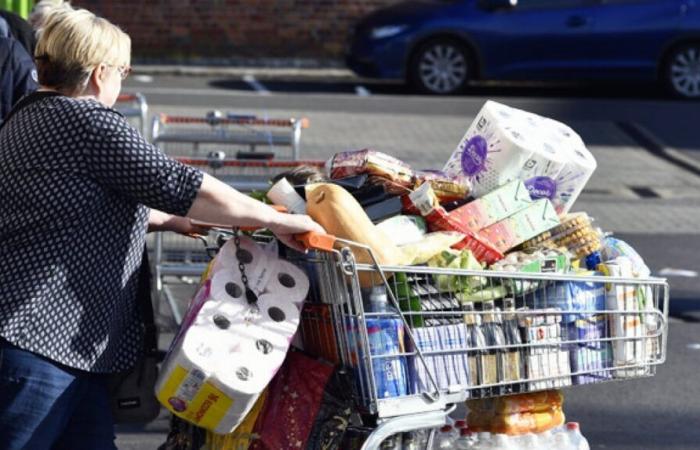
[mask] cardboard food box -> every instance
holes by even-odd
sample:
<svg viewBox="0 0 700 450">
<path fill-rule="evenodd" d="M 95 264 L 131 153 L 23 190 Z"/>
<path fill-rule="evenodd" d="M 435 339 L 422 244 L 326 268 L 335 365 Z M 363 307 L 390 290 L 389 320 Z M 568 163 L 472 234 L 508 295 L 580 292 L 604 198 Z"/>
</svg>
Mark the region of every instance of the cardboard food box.
<svg viewBox="0 0 700 450">
<path fill-rule="evenodd" d="M 539 199 L 520 211 L 503 220 L 492 225 L 480 231 L 478 235 L 493 244 L 494 247 L 501 252 L 505 252 L 527 240 L 532 238 L 554 227 L 560 223 L 559 218 L 551 202 L 547 199 Z"/>
<path fill-rule="evenodd" d="M 528 190 L 524 183 L 519 180 L 514 180 L 477 199 L 450 212 L 450 217 L 464 226 L 472 232 L 476 232 L 508 217 L 532 204 L 532 200 Z"/>
</svg>

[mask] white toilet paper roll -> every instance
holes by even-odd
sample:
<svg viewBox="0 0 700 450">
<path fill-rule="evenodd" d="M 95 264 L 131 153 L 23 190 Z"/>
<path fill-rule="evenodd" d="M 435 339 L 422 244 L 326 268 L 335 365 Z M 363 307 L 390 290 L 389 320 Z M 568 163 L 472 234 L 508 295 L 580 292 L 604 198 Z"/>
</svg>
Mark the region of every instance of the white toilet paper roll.
<svg viewBox="0 0 700 450">
<path fill-rule="evenodd" d="M 300 312 L 294 303 L 290 302 L 288 298 L 271 294 L 264 294 L 259 297 L 257 302 L 260 312 L 260 319 L 254 322 L 254 324 L 267 332 L 281 336 L 289 343 L 298 329 L 300 318 Z"/>
<path fill-rule="evenodd" d="M 277 265 L 277 272 L 271 278 L 264 293 L 282 297 L 293 303 L 300 303 L 305 300 L 309 289 L 309 280 L 305 272 L 294 264 L 284 260 L 280 260 Z"/>
<path fill-rule="evenodd" d="M 227 271 L 220 271 L 212 276 L 211 285 L 210 298 L 219 301 L 226 301 L 238 303 L 242 305 L 246 304 L 245 288 L 244 284 L 241 280 L 240 276 Z"/>
<path fill-rule="evenodd" d="M 231 278 L 240 279 L 241 275 L 239 267 L 239 259 L 244 265 L 249 287 L 258 294 L 262 292 L 275 271 L 277 258 L 276 255 L 269 255 L 253 240 L 246 236 L 241 236 L 240 245 L 240 252 L 237 248 L 233 240 L 229 240 L 220 250 L 215 259 L 212 269 L 213 277 L 219 273 L 225 273 Z"/>
</svg>

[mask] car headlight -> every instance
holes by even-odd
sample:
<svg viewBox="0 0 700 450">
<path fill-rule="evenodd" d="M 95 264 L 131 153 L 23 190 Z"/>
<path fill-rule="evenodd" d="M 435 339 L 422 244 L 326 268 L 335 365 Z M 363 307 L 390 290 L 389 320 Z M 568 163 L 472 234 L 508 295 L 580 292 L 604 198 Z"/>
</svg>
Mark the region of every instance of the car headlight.
<svg viewBox="0 0 700 450">
<path fill-rule="evenodd" d="M 407 25 L 389 25 L 387 26 L 383 26 L 372 29 L 371 34 L 372 39 L 381 39 L 391 37 L 396 35 L 404 31 L 407 27 Z"/>
</svg>

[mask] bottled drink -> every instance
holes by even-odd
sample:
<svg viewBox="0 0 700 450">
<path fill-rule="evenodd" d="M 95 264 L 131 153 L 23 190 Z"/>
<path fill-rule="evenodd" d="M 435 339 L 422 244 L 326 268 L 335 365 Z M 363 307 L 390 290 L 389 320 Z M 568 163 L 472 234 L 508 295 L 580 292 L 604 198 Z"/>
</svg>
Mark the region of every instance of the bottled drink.
<svg viewBox="0 0 700 450">
<path fill-rule="evenodd" d="M 507 345 L 516 345 L 520 347 L 509 348 L 506 353 L 506 359 L 507 363 L 506 374 L 507 380 L 516 382 L 518 383 L 506 386 L 506 393 L 515 393 L 522 392 L 524 384 L 517 382 L 524 377 L 524 359 L 521 352 L 522 339 L 515 311 L 515 301 L 511 298 L 504 299 L 504 312 L 505 310 L 503 325 Z"/>
<path fill-rule="evenodd" d="M 463 307 L 464 311 L 466 312 L 464 316 L 467 329 L 467 347 L 471 349 L 481 349 L 468 351 L 468 361 L 471 383 L 471 385 L 480 385 L 485 384 L 486 375 L 484 358 L 487 354 L 487 351 L 483 349 L 486 345 L 486 340 L 482 330 L 478 322 L 478 317 L 474 312 L 474 306 L 470 303 L 466 303 Z M 473 390 L 471 394 L 475 397 L 481 397 L 487 393 L 483 390 Z"/>
<path fill-rule="evenodd" d="M 454 448 L 454 445 L 456 440 L 455 431 L 451 425 L 444 425 L 439 431 L 435 437 L 432 449 L 435 450 L 445 450 Z"/>
<path fill-rule="evenodd" d="M 475 448 L 476 442 L 476 435 L 467 428 L 462 428 L 460 431 L 460 436 L 455 442 L 455 448 L 458 450 L 471 450 Z"/>
<path fill-rule="evenodd" d="M 496 347 L 488 350 L 487 355 L 484 357 L 485 363 L 486 384 L 493 384 L 505 381 L 506 357 L 504 346 L 506 341 L 502 326 L 498 319 L 498 312 L 495 310 L 493 301 L 488 301 L 483 303 L 483 308 L 485 312 L 482 326 L 487 346 Z M 486 391 L 492 396 L 504 395 L 505 389 L 501 386 L 493 386 Z"/>
<path fill-rule="evenodd" d="M 386 289 L 383 285 L 372 286 L 368 296 L 369 304 L 369 312 L 386 312 L 390 311 Z"/>
<path fill-rule="evenodd" d="M 492 445 L 491 437 L 491 433 L 487 432 L 478 432 L 472 448 L 474 450 L 486 450 L 493 449 Z"/>
<path fill-rule="evenodd" d="M 420 429 L 415 431 L 407 432 L 403 433 L 403 450 L 425 450 L 428 442 L 430 429 Z"/>
<path fill-rule="evenodd" d="M 492 435 L 491 440 L 491 448 L 495 450 L 516 450 L 513 440 L 509 435 L 505 434 L 499 434 L 501 433 Z"/>
<path fill-rule="evenodd" d="M 522 450 L 538 450 L 547 448 L 546 446 L 542 446 L 539 439 L 537 435 L 533 433 L 527 433 L 520 436 L 518 440 L 519 440 L 519 448 Z"/>
<path fill-rule="evenodd" d="M 569 448 L 573 450 L 590 450 L 590 447 L 586 438 L 581 434 L 580 429 L 579 423 L 575 422 L 570 422 L 566 424 L 566 430 L 563 432 L 569 437 L 570 446 Z"/>
</svg>

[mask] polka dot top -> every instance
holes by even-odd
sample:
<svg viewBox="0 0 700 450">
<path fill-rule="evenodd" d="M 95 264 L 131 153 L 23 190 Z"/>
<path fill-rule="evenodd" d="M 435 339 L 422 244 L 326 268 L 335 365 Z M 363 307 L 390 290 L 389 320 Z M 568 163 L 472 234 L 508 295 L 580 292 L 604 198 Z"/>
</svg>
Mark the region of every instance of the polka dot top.
<svg viewBox="0 0 700 450">
<path fill-rule="evenodd" d="M 91 372 L 114 372 L 130 368 L 142 350 L 142 326 L 139 307 L 135 302 L 139 267 L 144 246 L 149 208 L 184 216 L 191 206 L 202 183 L 202 172 L 171 159 L 144 139 L 119 113 L 93 100 L 71 98 L 43 92 L 28 96 L 0 131 L 0 336 L 18 347 L 42 355 L 67 366 Z"/>
</svg>

